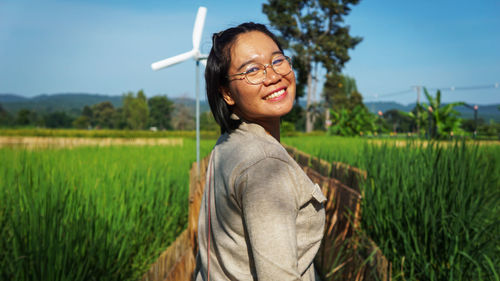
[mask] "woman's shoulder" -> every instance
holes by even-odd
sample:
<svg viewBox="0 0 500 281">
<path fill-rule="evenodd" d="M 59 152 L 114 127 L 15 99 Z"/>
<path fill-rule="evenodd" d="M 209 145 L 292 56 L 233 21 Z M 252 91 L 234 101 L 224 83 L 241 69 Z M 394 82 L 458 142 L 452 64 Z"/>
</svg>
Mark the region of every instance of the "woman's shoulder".
<svg viewBox="0 0 500 281">
<path fill-rule="evenodd" d="M 298 206 L 311 199 L 310 195 L 314 190 L 314 185 L 301 168 L 293 159 L 279 142 L 269 135 L 255 134 L 236 130 L 229 134 L 221 136 L 214 150 L 215 154 L 215 160 L 218 166 L 220 172 L 227 180 L 228 186 L 238 186 L 243 182 L 247 182 L 257 178 L 265 179 L 267 183 L 271 179 L 285 183 L 286 188 L 290 188 L 296 197 Z M 241 190 L 234 190 L 236 195 L 241 194 Z"/>
<path fill-rule="evenodd" d="M 273 158 L 287 162 L 289 161 L 289 157 L 284 147 L 275 139 L 269 135 L 262 129 L 261 133 L 257 127 L 257 133 L 251 130 L 247 130 L 243 129 L 238 129 L 229 134 L 225 134 L 219 138 L 216 147 L 221 155 L 224 159 L 235 158 L 238 160 L 244 161 L 250 164 L 269 158 Z"/>
</svg>

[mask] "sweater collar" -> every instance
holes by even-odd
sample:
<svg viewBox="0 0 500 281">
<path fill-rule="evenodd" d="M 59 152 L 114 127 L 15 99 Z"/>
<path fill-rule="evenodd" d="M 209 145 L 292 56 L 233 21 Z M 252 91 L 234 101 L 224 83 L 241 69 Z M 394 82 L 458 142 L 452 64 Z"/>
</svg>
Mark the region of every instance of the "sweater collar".
<svg viewBox="0 0 500 281">
<path fill-rule="evenodd" d="M 260 125 L 256 123 L 250 122 L 240 117 L 234 113 L 232 113 L 230 117 L 231 119 L 236 120 L 241 120 L 241 123 L 237 130 L 240 130 L 252 133 L 253 134 L 275 142 L 280 143 L 272 136 Z"/>
</svg>

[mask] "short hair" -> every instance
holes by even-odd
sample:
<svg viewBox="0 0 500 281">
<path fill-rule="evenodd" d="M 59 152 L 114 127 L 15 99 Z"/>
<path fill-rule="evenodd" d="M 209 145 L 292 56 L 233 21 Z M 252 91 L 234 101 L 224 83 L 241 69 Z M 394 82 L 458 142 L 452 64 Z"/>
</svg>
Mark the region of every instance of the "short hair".
<svg viewBox="0 0 500 281">
<path fill-rule="evenodd" d="M 231 64 L 231 49 L 237 37 L 241 34 L 256 31 L 261 32 L 270 37 L 277 45 L 281 52 L 284 52 L 277 38 L 265 25 L 251 22 L 247 22 L 225 30 L 218 33 L 214 33 L 212 37 L 212 47 L 208 56 L 205 74 L 206 88 L 207 98 L 214 118 L 221 128 L 221 134 L 225 133 L 229 133 L 235 129 L 240 125 L 241 121 L 237 120 L 231 119 L 232 107 L 227 104 L 223 98 L 222 89 L 227 88 L 229 84 L 228 75 L 228 71 Z"/>
</svg>

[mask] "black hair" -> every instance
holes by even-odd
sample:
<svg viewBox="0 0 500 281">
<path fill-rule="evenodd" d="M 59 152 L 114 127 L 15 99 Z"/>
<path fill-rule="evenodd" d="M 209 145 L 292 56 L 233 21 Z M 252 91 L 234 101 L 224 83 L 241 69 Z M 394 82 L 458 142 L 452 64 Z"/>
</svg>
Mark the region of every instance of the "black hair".
<svg viewBox="0 0 500 281">
<path fill-rule="evenodd" d="M 241 34 L 253 31 L 258 31 L 263 33 L 270 37 L 277 45 L 281 52 L 283 52 L 281 45 L 276 37 L 265 25 L 251 22 L 247 22 L 225 30 L 218 33 L 214 33 L 212 37 L 212 47 L 208 56 L 205 74 L 207 96 L 211 111 L 216 121 L 221 128 L 221 133 L 229 133 L 240 125 L 241 121 L 232 119 L 230 117 L 232 113 L 232 107 L 227 104 L 223 98 L 222 91 L 223 88 L 228 88 L 229 81 L 227 77 L 229 68 L 231 64 L 231 49 L 237 37 Z"/>
</svg>

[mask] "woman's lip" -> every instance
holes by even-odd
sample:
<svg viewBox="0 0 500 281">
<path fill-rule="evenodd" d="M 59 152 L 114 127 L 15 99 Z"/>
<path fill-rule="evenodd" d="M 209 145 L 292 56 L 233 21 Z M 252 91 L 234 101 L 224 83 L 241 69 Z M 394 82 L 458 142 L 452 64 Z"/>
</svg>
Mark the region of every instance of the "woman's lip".
<svg viewBox="0 0 500 281">
<path fill-rule="evenodd" d="M 275 94 L 275 93 L 280 91 L 283 90 L 286 92 L 287 87 L 283 86 L 284 87 L 281 87 L 275 90 L 263 97 L 264 100 L 268 100 L 266 98 L 270 96 L 271 95 Z"/>
<path fill-rule="evenodd" d="M 265 101 L 273 101 L 273 102 L 282 100 L 283 99 L 287 96 L 288 93 L 287 92 L 285 88 L 283 94 L 280 95 L 276 97 L 269 99 L 265 99 Z"/>
</svg>

